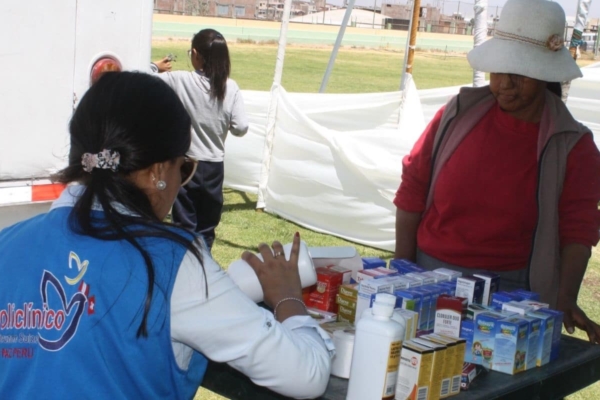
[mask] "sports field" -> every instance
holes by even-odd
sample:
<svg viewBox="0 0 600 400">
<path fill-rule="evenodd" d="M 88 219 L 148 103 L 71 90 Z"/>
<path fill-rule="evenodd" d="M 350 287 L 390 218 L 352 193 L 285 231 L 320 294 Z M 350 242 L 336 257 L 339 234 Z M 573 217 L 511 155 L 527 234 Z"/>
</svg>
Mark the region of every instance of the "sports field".
<svg viewBox="0 0 600 400">
<path fill-rule="evenodd" d="M 166 37 L 190 39 L 199 29 L 210 27 L 217 29 L 230 41 L 241 39 L 259 42 L 273 42 L 279 39 L 281 23 L 270 21 L 248 20 L 221 18 L 198 17 L 161 14 L 155 14 L 153 24 L 153 38 Z M 406 44 L 407 32 L 398 30 L 374 29 L 348 27 L 345 32 L 343 46 L 392 49 L 404 49 Z M 340 26 L 302 23 L 289 23 L 287 42 L 291 44 L 318 45 L 334 45 Z M 417 38 L 417 49 L 456 52 L 464 53 L 470 50 L 473 44 L 473 36 L 420 32 Z"/>
</svg>

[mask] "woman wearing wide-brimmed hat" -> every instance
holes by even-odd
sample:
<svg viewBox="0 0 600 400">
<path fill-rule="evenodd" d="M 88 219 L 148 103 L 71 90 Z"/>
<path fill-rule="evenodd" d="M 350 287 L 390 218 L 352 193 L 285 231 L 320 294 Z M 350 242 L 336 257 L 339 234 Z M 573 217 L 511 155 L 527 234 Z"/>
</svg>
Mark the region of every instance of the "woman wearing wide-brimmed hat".
<svg viewBox="0 0 600 400">
<path fill-rule="evenodd" d="M 560 82 L 582 77 L 581 72 L 563 44 L 565 21 L 564 11 L 558 4 L 545 0 L 508 0 L 504 8 L 494 37 L 469 52 L 468 59 L 474 69 L 490 73 L 490 85 L 482 88 L 464 88 L 439 111 L 403 162 L 402 181 L 394 202 L 397 207 L 396 238 L 396 257 L 412 259 L 425 268 L 450 267 L 468 273 L 485 270 L 501 275 L 501 289 L 528 288 L 540 294 L 542 300 L 565 313 L 564 322 L 569 333 L 576 327 L 585 330 L 593 342 L 600 342 L 600 326 L 590 320 L 577 305 L 578 293 L 593 246 L 598 243 L 600 223 L 600 154 L 589 129 L 574 119 L 560 98 Z"/>
</svg>

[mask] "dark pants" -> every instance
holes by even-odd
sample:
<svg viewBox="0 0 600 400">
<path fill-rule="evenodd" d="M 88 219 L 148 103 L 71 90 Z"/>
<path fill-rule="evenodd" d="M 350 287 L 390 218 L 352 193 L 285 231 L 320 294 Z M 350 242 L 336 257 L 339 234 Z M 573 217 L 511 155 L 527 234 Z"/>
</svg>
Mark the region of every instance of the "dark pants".
<svg viewBox="0 0 600 400">
<path fill-rule="evenodd" d="M 220 222 L 223 205 L 223 196 L 224 162 L 214 162 L 200 161 L 196 171 L 191 181 L 184 187 L 180 188 L 179 192 L 173 206 L 173 221 L 188 229 L 201 234 L 204 238 L 209 249 L 212 247 L 215 237 L 215 229 Z"/>
</svg>

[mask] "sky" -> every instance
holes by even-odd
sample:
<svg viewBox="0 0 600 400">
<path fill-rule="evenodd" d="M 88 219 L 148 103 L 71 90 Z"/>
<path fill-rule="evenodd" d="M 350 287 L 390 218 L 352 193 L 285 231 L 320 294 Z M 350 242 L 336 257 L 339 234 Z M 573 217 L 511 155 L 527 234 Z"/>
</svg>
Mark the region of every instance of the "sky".
<svg viewBox="0 0 600 400">
<path fill-rule="evenodd" d="M 473 17 L 473 0 L 462 1 L 454 0 L 421 0 L 421 7 L 429 4 L 434 6 L 438 4 L 441 9 L 443 3 L 444 10 L 446 15 L 459 11 L 466 17 Z M 576 15 L 578 0 L 554 0 L 562 6 L 567 17 Z M 498 15 L 500 15 L 502 6 L 505 4 L 506 0 L 488 0 L 488 15 L 496 15 L 496 7 L 498 10 Z M 600 18 L 600 0 L 592 0 L 588 18 Z M 355 5 L 367 6 L 372 7 L 375 1 L 378 7 L 383 0 L 356 0 Z M 407 0 L 386 0 L 393 4 L 406 4 Z M 343 0 L 327 0 L 327 3 L 342 5 Z"/>
</svg>

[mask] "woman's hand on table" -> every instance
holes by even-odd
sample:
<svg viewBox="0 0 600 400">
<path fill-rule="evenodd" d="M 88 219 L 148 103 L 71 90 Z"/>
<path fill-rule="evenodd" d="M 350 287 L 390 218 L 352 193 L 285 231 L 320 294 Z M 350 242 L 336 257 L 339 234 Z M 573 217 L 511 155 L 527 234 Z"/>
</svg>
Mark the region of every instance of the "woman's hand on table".
<svg viewBox="0 0 600 400">
<path fill-rule="evenodd" d="M 586 332 L 591 343 L 600 343 L 600 325 L 599 325 L 588 317 L 584 311 L 578 306 L 576 301 L 568 299 L 562 299 L 559 297 L 557 305 L 557 309 L 564 313 L 563 323 L 568 333 L 573 335 L 575 327 Z"/>
</svg>

